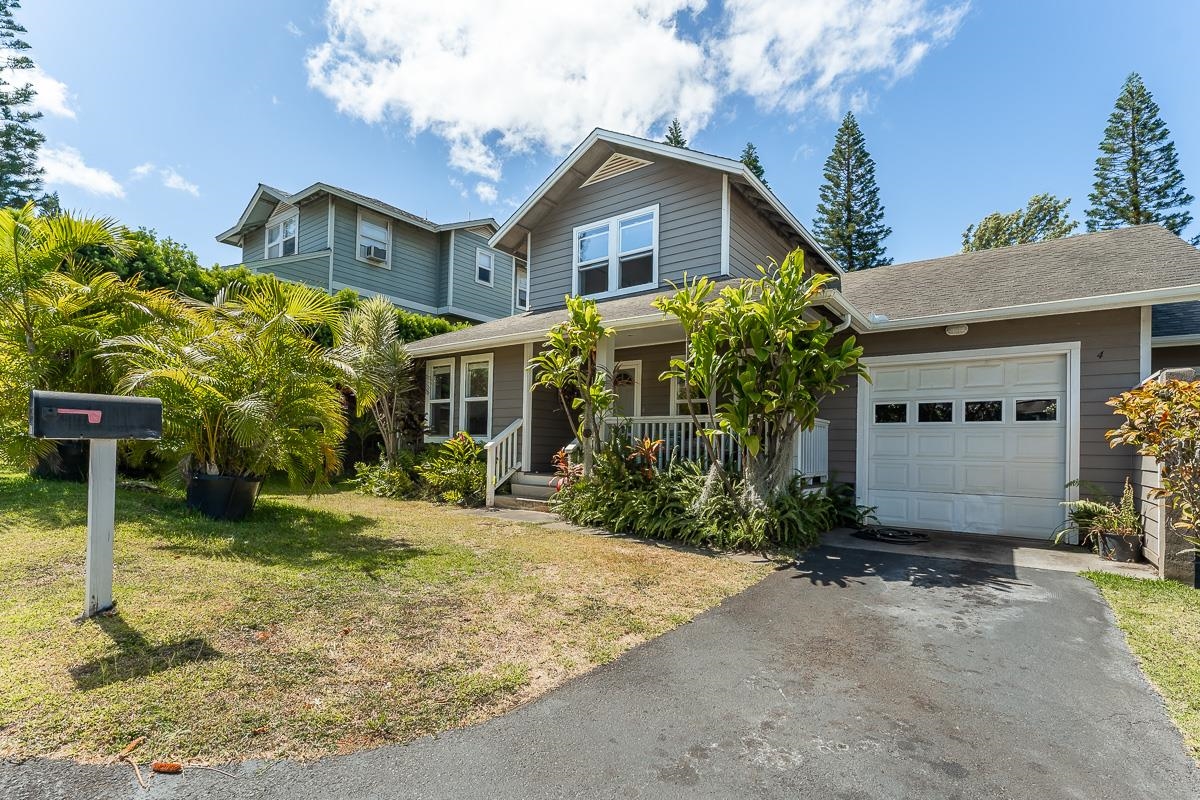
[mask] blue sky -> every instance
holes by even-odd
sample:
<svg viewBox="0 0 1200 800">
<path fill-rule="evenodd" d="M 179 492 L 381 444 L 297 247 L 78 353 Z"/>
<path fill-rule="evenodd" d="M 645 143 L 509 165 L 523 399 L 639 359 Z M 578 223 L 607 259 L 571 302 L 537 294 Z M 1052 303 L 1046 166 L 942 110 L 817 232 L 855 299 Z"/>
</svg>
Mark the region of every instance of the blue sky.
<svg viewBox="0 0 1200 800">
<path fill-rule="evenodd" d="M 874 158 L 896 261 L 955 253 L 963 227 L 994 210 L 1013 210 L 1038 191 L 1073 197 L 1073 215 L 1082 222 L 1098 140 L 1123 79 L 1132 69 L 1141 72 L 1173 134 L 1190 190 L 1200 196 L 1200 111 L 1194 77 L 1200 74 L 1200 3 L 1184 2 L 1120 2 L 936 2 L 932 0 L 612 0 L 584 13 L 563 3 L 377 3 L 366 0 L 159 2 L 31 2 L 18 12 L 42 73 L 50 185 L 68 207 L 113 216 L 132 226 L 147 226 L 192 246 L 205 264 L 237 262 L 238 252 L 213 238 L 235 221 L 259 181 L 294 191 L 320 180 L 375 196 L 438 221 L 493 215 L 501 221 L 537 186 L 574 142 L 596 125 L 659 137 L 666 120 L 679 113 L 695 148 L 735 157 L 747 139 L 758 145 L 771 185 L 802 221 L 811 222 L 826 156 L 841 114 L 854 107 Z"/>
</svg>

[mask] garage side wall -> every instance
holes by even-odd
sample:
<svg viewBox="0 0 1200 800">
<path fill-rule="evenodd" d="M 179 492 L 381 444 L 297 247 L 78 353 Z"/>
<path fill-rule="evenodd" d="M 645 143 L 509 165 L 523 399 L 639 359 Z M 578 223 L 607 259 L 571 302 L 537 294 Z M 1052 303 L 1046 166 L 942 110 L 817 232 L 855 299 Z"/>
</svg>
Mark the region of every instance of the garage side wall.
<svg viewBox="0 0 1200 800">
<path fill-rule="evenodd" d="M 1117 496 L 1127 476 L 1134 476 L 1134 455 L 1130 448 L 1109 449 L 1104 433 L 1114 427 L 1116 420 L 1105 402 L 1111 397 L 1139 383 L 1139 349 L 1140 309 L 1128 309 L 972 324 L 965 335 L 948 337 L 942 327 L 870 334 L 858 337 L 867 358 L 1016 346 L 1047 343 L 1080 342 L 1080 476 Z M 830 465 L 834 481 L 854 482 L 856 471 L 857 421 L 857 386 L 853 385 L 824 402 L 821 416 L 830 420 Z"/>
</svg>

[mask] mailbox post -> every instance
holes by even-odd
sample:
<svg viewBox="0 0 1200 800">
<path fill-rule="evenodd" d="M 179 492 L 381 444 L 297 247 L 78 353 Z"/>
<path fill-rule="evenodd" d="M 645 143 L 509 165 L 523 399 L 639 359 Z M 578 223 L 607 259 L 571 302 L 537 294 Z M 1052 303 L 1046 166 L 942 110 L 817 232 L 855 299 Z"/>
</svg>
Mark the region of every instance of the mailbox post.
<svg viewBox="0 0 1200 800">
<path fill-rule="evenodd" d="M 162 432 L 162 405 L 159 399 L 55 392 L 32 391 L 30 401 L 30 433 L 33 437 L 55 440 L 89 439 L 88 507 L 88 533 L 85 566 L 85 596 L 83 618 L 89 618 L 112 607 L 113 561 L 117 441 L 123 439 L 158 440 Z"/>
</svg>

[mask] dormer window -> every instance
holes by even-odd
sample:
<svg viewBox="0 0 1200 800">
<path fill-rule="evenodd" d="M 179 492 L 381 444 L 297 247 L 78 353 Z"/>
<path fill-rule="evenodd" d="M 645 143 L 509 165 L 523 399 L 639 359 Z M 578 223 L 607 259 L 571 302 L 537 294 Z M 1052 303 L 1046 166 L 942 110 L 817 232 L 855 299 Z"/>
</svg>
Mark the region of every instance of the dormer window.
<svg viewBox="0 0 1200 800">
<path fill-rule="evenodd" d="M 385 218 L 360 209 L 358 217 L 358 244 L 356 256 L 360 260 L 376 266 L 390 268 L 390 222 Z"/>
<path fill-rule="evenodd" d="M 657 287 L 658 205 L 574 229 L 575 294 L 596 297 L 611 296 Z"/>
<path fill-rule="evenodd" d="M 298 211 L 276 222 L 269 223 L 266 228 L 265 251 L 265 258 L 269 259 L 295 255 L 298 249 Z"/>
</svg>

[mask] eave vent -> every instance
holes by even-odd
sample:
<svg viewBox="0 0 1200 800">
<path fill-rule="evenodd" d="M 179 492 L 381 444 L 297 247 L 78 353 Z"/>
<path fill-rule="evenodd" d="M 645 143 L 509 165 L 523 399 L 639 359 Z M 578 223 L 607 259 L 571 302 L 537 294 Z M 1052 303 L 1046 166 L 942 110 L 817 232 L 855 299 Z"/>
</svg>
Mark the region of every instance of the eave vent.
<svg viewBox="0 0 1200 800">
<path fill-rule="evenodd" d="M 619 176 L 651 164 L 654 162 L 618 153 L 614 153 L 580 186 L 586 186 Z"/>
</svg>

